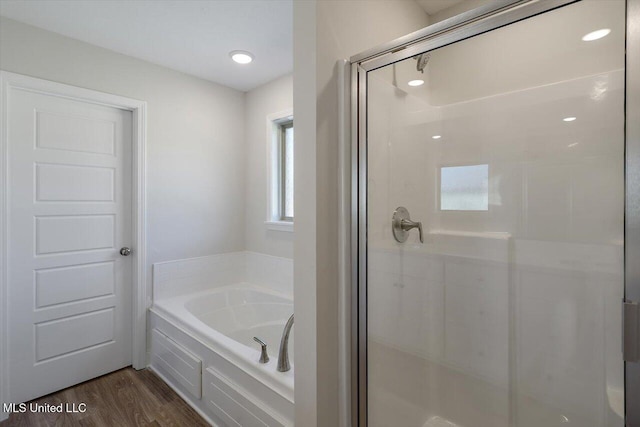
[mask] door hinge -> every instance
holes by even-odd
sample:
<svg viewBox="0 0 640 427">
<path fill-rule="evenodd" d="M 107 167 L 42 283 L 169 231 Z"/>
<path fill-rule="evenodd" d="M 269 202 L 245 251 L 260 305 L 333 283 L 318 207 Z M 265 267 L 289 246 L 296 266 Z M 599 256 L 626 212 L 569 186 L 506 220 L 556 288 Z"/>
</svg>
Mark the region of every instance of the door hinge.
<svg viewBox="0 0 640 427">
<path fill-rule="evenodd" d="M 626 362 L 640 362 L 640 306 L 638 302 L 626 301 L 623 300 L 623 360 Z"/>
</svg>

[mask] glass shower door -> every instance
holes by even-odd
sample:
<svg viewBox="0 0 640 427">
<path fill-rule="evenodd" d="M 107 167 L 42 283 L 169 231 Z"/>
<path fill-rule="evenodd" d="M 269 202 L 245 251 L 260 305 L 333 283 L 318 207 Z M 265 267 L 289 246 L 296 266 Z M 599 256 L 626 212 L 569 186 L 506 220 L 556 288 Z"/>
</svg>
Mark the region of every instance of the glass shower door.
<svg viewBox="0 0 640 427">
<path fill-rule="evenodd" d="M 620 303 L 623 299 L 625 2 L 621 0 L 601 1 L 585 0 L 367 72 L 367 152 L 366 156 L 367 210 L 367 420 L 370 427 L 563 427 L 567 425 L 595 427 L 624 425 L 624 367 L 621 354 Z"/>
</svg>

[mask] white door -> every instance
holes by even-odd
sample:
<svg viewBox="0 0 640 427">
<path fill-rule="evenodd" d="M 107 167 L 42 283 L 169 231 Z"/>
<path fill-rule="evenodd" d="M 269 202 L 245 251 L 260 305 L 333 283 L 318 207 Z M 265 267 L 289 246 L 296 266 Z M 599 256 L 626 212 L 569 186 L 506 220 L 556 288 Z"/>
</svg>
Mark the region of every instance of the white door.
<svg viewBox="0 0 640 427">
<path fill-rule="evenodd" d="M 132 121 L 131 112 L 52 95 L 14 89 L 8 99 L 9 201 L 8 271 L 9 295 L 9 391 L 11 402 L 27 401 L 107 373 L 131 364 L 131 297 L 132 275 L 131 257 L 122 256 L 118 251 L 132 243 L 131 165 Z"/>
</svg>

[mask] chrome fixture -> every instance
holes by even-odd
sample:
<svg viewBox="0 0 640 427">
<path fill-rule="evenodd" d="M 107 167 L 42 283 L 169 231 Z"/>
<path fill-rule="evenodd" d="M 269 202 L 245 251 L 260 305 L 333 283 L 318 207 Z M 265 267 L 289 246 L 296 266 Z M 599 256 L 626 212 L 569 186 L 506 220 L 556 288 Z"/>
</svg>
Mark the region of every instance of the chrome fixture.
<svg viewBox="0 0 640 427">
<path fill-rule="evenodd" d="M 131 249 L 127 247 L 122 247 L 119 252 L 121 256 L 129 256 L 131 253 Z"/>
<path fill-rule="evenodd" d="M 424 73 L 424 70 L 428 63 L 430 59 L 431 54 L 427 52 L 428 53 L 424 53 L 414 56 L 413 58 L 417 60 L 416 67 L 417 71 Z"/>
<path fill-rule="evenodd" d="M 260 357 L 259 362 L 260 363 L 264 364 L 269 362 L 269 357 L 267 351 L 267 344 L 257 337 L 253 337 L 254 341 L 255 341 L 261 345 L 261 353 Z"/>
<path fill-rule="evenodd" d="M 290 366 L 288 354 L 288 347 L 289 335 L 294 322 L 294 315 L 292 314 L 288 320 L 284 328 L 283 333 L 281 340 L 278 359 L 277 368 L 278 372 L 285 372 L 290 370 Z"/>
<path fill-rule="evenodd" d="M 393 235 L 396 241 L 403 243 L 408 239 L 408 231 L 414 228 L 418 228 L 419 232 L 419 238 L 421 243 L 424 243 L 422 223 L 411 221 L 409 211 L 403 207 L 398 207 L 394 212 L 392 219 L 392 229 Z"/>
</svg>

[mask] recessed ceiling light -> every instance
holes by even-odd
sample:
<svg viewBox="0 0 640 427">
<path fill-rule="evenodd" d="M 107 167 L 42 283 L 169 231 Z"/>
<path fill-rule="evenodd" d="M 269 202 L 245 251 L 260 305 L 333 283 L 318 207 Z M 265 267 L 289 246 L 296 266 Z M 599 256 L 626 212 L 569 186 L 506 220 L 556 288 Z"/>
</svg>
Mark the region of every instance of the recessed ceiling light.
<svg viewBox="0 0 640 427">
<path fill-rule="evenodd" d="M 567 146 L 568 148 L 572 148 L 578 145 L 580 143 L 575 142 L 577 143 L 572 143 Z"/>
<path fill-rule="evenodd" d="M 247 64 L 253 61 L 253 56 L 251 53 L 244 51 L 233 51 L 229 53 L 229 54 L 233 61 L 240 64 Z"/>
<path fill-rule="evenodd" d="M 571 122 L 576 120 L 576 117 L 567 117 L 562 120 L 566 122 Z"/>
<path fill-rule="evenodd" d="M 408 82 L 408 85 L 413 87 L 420 86 L 424 84 L 424 80 L 416 79 L 418 80 L 412 80 Z"/>
<path fill-rule="evenodd" d="M 607 28 L 603 29 L 600 29 L 589 33 L 583 36 L 582 39 L 584 41 L 592 41 L 597 40 L 606 36 L 611 32 L 611 30 Z"/>
<path fill-rule="evenodd" d="M 432 136 L 432 139 L 440 139 L 441 137 L 441 135 L 436 135 Z"/>
</svg>

